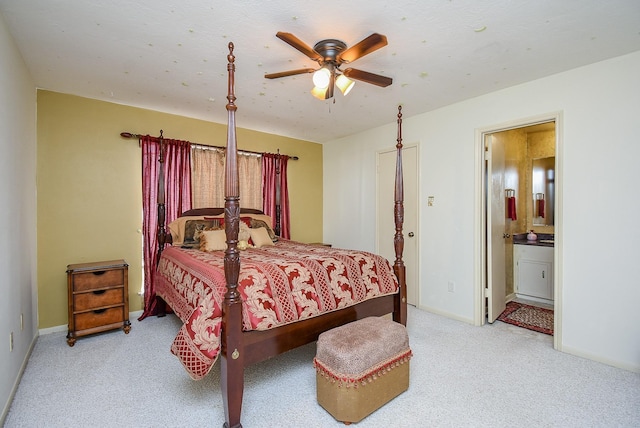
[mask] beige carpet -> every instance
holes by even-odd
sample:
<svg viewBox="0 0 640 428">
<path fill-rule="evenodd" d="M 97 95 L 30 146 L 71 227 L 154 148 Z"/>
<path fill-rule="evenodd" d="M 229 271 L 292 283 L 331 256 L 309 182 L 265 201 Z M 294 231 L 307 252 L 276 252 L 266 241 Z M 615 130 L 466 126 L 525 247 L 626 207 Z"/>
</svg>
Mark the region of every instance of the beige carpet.
<svg viewBox="0 0 640 428">
<path fill-rule="evenodd" d="M 398 427 L 581 427 L 640 427 L 640 375 L 553 350 L 551 336 L 499 322 L 479 327 L 409 307 L 408 339 L 414 355 L 411 360 L 409 389 L 354 426 L 358 428 Z M 168 348 L 181 324 L 172 316 L 134 321 L 129 335 L 116 331 L 79 339 L 73 348 L 67 346 L 64 333 L 51 333 L 38 339 L 6 419 L 5 428 L 40 427 L 54 428 L 173 427 L 221 427 L 224 419 L 217 366 L 202 381 L 192 381 Z M 306 428 L 345 427 L 317 404 L 313 361 L 316 345 L 309 345 L 250 367 L 246 372 L 242 423 L 247 428 L 302 427 Z"/>
</svg>

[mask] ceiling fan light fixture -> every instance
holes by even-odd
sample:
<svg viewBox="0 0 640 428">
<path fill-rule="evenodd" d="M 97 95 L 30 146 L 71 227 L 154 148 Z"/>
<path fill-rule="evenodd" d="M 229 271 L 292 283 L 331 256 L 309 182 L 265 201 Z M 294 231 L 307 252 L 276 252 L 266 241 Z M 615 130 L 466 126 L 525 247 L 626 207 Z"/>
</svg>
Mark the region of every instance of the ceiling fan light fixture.
<svg viewBox="0 0 640 428">
<path fill-rule="evenodd" d="M 340 74 L 336 79 L 336 85 L 340 90 L 342 92 L 343 96 L 346 96 L 351 90 L 355 84 L 355 82 L 342 74 Z"/>
<path fill-rule="evenodd" d="M 318 41 L 312 48 L 293 34 L 285 32 L 278 32 L 276 36 L 314 61 L 318 63 L 320 69 L 315 70 L 307 67 L 283 72 L 265 74 L 265 78 L 271 79 L 308 73 L 313 73 L 312 79 L 315 87 L 310 91 L 315 98 L 327 100 L 333 98 L 335 86 L 339 88 L 344 97 L 348 94 L 355 84 L 354 79 L 382 87 L 386 87 L 392 84 L 392 79 L 384 76 L 356 69 L 348 68 L 343 71 L 339 67 L 344 64 L 348 64 L 387 45 L 386 36 L 374 33 L 349 48 L 343 41 L 336 39 L 326 39 Z"/>
<path fill-rule="evenodd" d="M 327 67 L 323 67 L 313 73 L 313 82 L 316 88 L 325 89 L 329 86 L 331 78 L 331 72 Z"/>
</svg>

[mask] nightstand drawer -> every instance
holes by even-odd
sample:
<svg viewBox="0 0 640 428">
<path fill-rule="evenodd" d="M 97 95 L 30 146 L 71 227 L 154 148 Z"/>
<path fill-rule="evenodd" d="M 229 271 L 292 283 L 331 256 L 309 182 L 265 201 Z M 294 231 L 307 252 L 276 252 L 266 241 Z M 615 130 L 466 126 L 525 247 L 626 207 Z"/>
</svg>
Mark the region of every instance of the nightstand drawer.
<svg viewBox="0 0 640 428">
<path fill-rule="evenodd" d="M 124 284 L 124 272 L 121 268 L 117 270 L 106 270 L 83 273 L 79 273 L 74 275 L 73 285 L 74 291 L 82 291 L 113 286 L 122 285 Z"/>
<path fill-rule="evenodd" d="M 78 314 L 75 315 L 75 326 L 77 330 L 84 330 L 116 323 L 122 323 L 124 320 L 124 306 L 111 308 L 96 310 Z"/>
<path fill-rule="evenodd" d="M 82 312 L 91 309 L 95 309 L 107 306 L 111 306 L 119 304 L 123 304 L 124 300 L 123 292 L 123 288 L 115 288 L 111 289 L 107 289 L 90 291 L 77 294 L 74 295 L 74 312 Z"/>
</svg>

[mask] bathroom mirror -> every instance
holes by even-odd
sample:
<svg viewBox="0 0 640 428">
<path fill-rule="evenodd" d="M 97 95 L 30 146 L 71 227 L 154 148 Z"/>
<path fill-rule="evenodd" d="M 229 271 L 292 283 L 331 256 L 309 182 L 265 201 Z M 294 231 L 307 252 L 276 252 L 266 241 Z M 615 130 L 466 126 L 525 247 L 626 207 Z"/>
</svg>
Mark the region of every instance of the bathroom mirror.
<svg viewBox="0 0 640 428">
<path fill-rule="evenodd" d="M 532 165 L 532 182 L 533 204 L 533 210 L 532 214 L 534 226 L 554 226 L 554 220 L 555 179 L 555 157 L 545 157 L 547 158 L 534 159 Z"/>
</svg>

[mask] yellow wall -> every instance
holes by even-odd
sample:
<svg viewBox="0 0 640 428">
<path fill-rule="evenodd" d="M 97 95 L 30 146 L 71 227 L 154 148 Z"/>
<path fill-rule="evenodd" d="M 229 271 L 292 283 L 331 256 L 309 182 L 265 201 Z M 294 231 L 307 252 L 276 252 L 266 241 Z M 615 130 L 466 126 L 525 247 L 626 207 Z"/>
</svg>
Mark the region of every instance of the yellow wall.
<svg viewBox="0 0 640 428">
<path fill-rule="evenodd" d="M 213 145 L 226 145 L 226 124 L 219 124 L 84 98 L 40 90 L 37 99 L 37 183 L 38 295 L 39 329 L 67 324 L 67 305 L 66 268 L 67 264 L 124 258 L 129 264 L 129 295 L 131 311 L 142 310 L 142 299 L 138 294 L 142 280 L 141 239 L 141 154 L 136 140 L 119 137 L 121 132 L 157 135 L 163 129 L 165 137 Z M 239 149 L 281 153 L 300 157 L 298 161 L 290 160 L 288 168 L 291 214 L 291 238 L 303 242 L 322 241 L 322 148 L 320 144 L 238 128 L 237 140 Z"/>
</svg>

